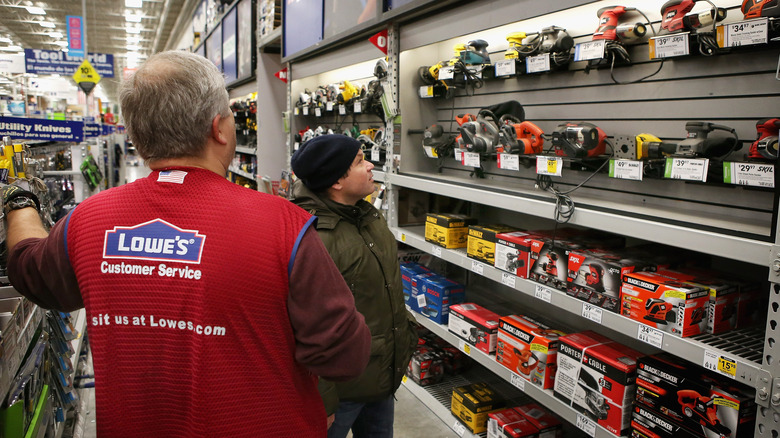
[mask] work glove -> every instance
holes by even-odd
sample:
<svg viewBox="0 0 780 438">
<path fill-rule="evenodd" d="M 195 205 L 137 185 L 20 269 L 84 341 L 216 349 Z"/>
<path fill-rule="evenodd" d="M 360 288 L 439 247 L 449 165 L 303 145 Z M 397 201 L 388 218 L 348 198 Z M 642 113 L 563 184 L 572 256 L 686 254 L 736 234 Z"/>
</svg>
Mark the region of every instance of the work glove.
<svg viewBox="0 0 780 438">
<path fill-rule="evenodd" d="M 27 197 L 34 201 L 36 209 L 40 212 L 40 202 L 38 197 L 31 191 L 30 180 L 19 178 L 11 184 L 2 187 L 2 191 L 3 209 L 6 214 L 13 209 L 8 203 L 20 197 Z"/>
</svg>

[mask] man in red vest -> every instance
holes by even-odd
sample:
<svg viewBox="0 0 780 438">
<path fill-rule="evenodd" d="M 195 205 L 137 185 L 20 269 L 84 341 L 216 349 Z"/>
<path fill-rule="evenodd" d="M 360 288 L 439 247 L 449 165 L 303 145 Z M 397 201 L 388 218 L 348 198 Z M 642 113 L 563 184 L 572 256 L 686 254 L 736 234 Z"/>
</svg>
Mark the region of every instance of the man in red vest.
<svg viewBox="0 0 780 438">
<path fill-rule="evenodd" d="M 174 51 L 154 55 L 121 87 L 120 102 L 128 133 L 142 158 L 153 169 L 149 177 L 97 194 L 84 201 L 47 233 L 41 225 L 36 196 L 19 186 L 6 186 L 3 196 L 7 219 L 9 280 L 21 293 L 43 307 L 69 311 L 85 306 L 96 382 L 97 431 L 100 437 L 325 437 L 327 416 L 317 390 L 317 375 L 342 382 L 362 374 L 369 358 L 370 334 L 348 288 L 314 229 L 317 219 L 287 201 L 232 184 L 224 178 L 236 147 L 235 127 L 222 74 L 206 59 L 192 53 Z"/>
</svg>

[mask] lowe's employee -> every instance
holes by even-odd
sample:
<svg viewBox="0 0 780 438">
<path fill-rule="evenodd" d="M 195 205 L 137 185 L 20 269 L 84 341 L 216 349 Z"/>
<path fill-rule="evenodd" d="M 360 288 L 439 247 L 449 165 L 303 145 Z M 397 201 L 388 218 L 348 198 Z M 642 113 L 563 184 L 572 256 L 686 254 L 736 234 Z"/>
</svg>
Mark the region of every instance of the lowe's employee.
<svg viewBox="0 0 780 438">
<path fill-rule="evenodd" d="M 300 147 L 291 160 L 292 169 L 299 179 L 293 185 L 294 202 L 318 217 L 317 231 L 354 295 L 357 308 L 364 316 L 372 334 L 371 357 L 365 372 L 356 379 L 340 383 L 321 378 L 320 389 L 328 415 L 335 414 L 335 419 L 328 431 L 328 438 L 346 437 L 351 428 L 354 438 L 381 438 L 393 436 L 394 403 L 393 395 L 398 388 L 417 342 L 415 324 L 405 308 L 396 241 L 379 211 L 370 203 L 363 199 L 374 191 L 372 171 L 374 165 L 365 159 L 359 141 L 342 135 L 325 135 L 311 139 Z"/>
<path fill-rule="evenodd" d="M 10 280 L 19 291 L 43 307 L 68 311 L 85 306 L 94 362 L 98 435 L 104 437 L 325 437 L 327 416 L 317 390 L 317 375 L 338 381 L 351 379 L 363 372 L 369 356 L 370 334 L 362 316 L 356 311 L 352 295 L 313 228 L 316 219 L 285 200 L 243 188 L 224 179 L 236 147 L 235 126 L 222 76 L 210 61 L 192 53 L 173 51 L 153 55 L 120 89 L 120 104 L 130 138 L 153 172 L 147 178 L 91 196 L 53 227 L 48 237 L 39 220 L 34 195 L 12 185 L 3 192 L 7 212 Z"/>
</svg>

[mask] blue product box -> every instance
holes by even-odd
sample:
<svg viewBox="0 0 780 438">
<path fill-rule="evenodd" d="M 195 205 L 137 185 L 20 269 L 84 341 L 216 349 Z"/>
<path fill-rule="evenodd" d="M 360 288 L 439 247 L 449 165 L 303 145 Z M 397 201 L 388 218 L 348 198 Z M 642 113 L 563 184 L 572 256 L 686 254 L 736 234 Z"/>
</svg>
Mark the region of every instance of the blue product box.
<svg viewBox="0 0 780 438">
<path fill-rule="evenodd" d="M 406 303 L 410 308 L 414 312 L 421 313 L 419 305 L 418 295 L 422 294 L 422 288 L 423 280 L 428 278 L 435 277 L 441 277 L 437 274 L 429 271 L 420 273 L 412 274 L 411 279 L 411 293 L 409 298 Z"/>
<path fill-rule="evenodd" d="M 417 304 L 420 313 L 437 323 L 442 324 L 447 324 L 449 315 L 449 306 L 455 304 L 464 302 L 465 298 L 465 286 L 461 284 L 441 276 L 435 276 L 422 279 L 422 286 L 421 290 L 424 296 L 424 301 L 418 297 Z"/>
<path fill-rule="evenodd" d="M 408 302 L 409 297 L 407 293 L 412 291 L 412 282 L 411 277 L 413 274 L 417 274 L 427 272 L 431 272 L 429 269 L 417 263 L 411 262 L 400 263 L 400 268 L 405 299 Z"/>
</svg>

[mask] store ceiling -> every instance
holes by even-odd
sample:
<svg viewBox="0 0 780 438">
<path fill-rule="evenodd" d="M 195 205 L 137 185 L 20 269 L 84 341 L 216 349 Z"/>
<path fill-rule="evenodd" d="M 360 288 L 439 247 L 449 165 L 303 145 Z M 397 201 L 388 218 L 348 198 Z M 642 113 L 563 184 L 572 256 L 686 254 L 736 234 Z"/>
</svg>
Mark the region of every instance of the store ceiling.
<svg viewBox="0 0 780 438">
<path fill-rule="evenodd" d="M 192 0 L 56 0 L 40 1 L 18 0 L 0 0 L 0 53 L 18 53 L 13 47 L 50 50 L 65 50 L 56 42 L 66 42 L 66 15 L 75 15 L 84 17 L 86 21 L 87 48 L 89 52 L 114 54 L 115 77 L 100 81 L 107 95 L 114 96 L 124 67 L 133 66 L 153 53 L 163 50 L 177 41 L 168 42 L 170 38 L 178 39 L 179 35 L 172 35 L 182 11 L 190 7 Z M 141 4 L 141 8 L 131 7 L 133 3 Z M 86 14 L 82 7 L 86 3 Z M 49 23 L 45 28 L 41 23 Z"/>
</svg>

